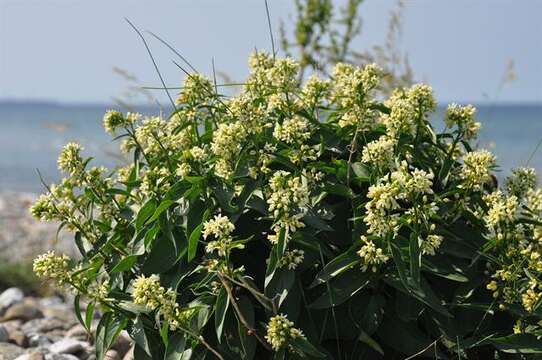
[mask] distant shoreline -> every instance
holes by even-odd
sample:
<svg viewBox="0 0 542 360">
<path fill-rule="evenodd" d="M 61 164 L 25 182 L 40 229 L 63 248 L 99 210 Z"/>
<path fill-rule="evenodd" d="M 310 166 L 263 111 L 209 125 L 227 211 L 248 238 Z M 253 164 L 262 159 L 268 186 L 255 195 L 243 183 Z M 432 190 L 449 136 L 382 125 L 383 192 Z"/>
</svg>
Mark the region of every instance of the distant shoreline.
<svg viewBox="0 0 542 360">
<path fill-rule="evenodd" d="M 42 107 L 67 108 L 121 108 L 122 106 L 113 102 L 67 102 L 51 100 L 27 99 L 22 99 L 0 98 L 0 106 L 13 106 Z M 438 108 L 445 108 L 450 103 L 454 102 L 462 104 L 472 104 L 477 107 L 483 108 L 494 107 L 526 107 L 531 108 L 542 107 L 542 102 L 536 102 L 528 101 L 524 102 L 502 101 L 497 102 L 485 101 L 471 102 L 473 101 L 451 101 L 447 102 L 443 101 L 438 104 Z M 130 104 L 136 108 L 147 109 L 151 110 L 157 108 L 157 105 L 143 104 Z M 169 107 L 168 103 L 162 100 L 161 105 L 168 109 Z"/>
</svg>

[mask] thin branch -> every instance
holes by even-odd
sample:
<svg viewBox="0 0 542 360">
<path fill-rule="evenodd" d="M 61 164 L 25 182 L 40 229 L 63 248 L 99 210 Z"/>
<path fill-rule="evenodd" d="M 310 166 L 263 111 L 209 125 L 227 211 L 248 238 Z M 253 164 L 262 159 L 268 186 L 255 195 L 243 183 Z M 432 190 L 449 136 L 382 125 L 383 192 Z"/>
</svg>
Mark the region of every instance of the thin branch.
<svg viewBox="0 0 542 360">
<path fill-rule="evenodd" d="M 223 356 L 206 341 L 203 336 L 199 335 L 195 333 L 190 330 L 183 327 L 180 327 L 179 329 L 189 335 L 196 339 L 198 341 L 210 351 L 219 359 L 221 360 L 225 360 Z"/>
<path fill-rule="evenodd" d="M 232 290 L 227 281 L 219 274 L 219 278 L 226 291 L 234 309 L 238 316 L 239 320 L 243 325 L 249 332 L 249 334 L 254 336 L 262 345 L 266 350 L 271 351 L 272 349 L 270 345 L 263 339 L 259 336 L 257 332 L 248 322 L 245 318 L 240 309 L 233 295 Z"/>
<path fill-rule="evenodd" d="M 275 59 L 275 55 L 276 53 L 274 40 L 272 27 L 270 14 L 269 9 L 268 2 L 269 1 L 265 0 L 265 6 L 268 24 L 269 31 L 272 49 L 273 57 L 273 59 Z"/>
<path fill-rule="evenodd" d="M 139 30 L 129 19 L 125 18 L 125 19 L 138 35 L 141 39 L 147 51 L 155 69 L 170 102 L 174 110 L 177 111 L 177 108 L 173 99 L 171 95 L 168 90 L 162 75 L 159 69 L 146 40 L 142 34 Z"/>
<path fill-rule="evenodd" d="M 193 72 L 199 73 L 191 63 L 182 55 L 172 46 L 167 42 L 152 32 L 148 31 L 146 32 L 150 34 L 150 35 L 154 37 L 163 44 L 167 47 L 179 57 L 184 63 L 188 65 Z"/>
<path fill-rule="evenodd" d="M 537 144 L 535 148 L 531 154 L 530 155 L 526 163 L 526 166 L 528 166 L 536 153 L 542 144 L 542 137 Z"/>
<path fill-rule="evenodd" d="M 223 102 L 217 94 L 212 93 L 212 91 L 208 89 L 204 86 L 203 88 L 210 96 L 214 98 L 221 104 L 233 115 L 233 113 L 229 107 Z M 194 75 L 191 74 L 179 64 L 176 61 L 172 60 L 173 63 L 190 78 Z"/>
<path fill-rule="evenodd" d="M 412 355 L 404 359 L 405 360 L 410 360 L 416 358 L 431 348 L 431 347 L 436 346 L 437 342 L 444 336 L 441 335 L 440 337 L 433 342 L 428 345 L 427 347 Z"/>
</svg>

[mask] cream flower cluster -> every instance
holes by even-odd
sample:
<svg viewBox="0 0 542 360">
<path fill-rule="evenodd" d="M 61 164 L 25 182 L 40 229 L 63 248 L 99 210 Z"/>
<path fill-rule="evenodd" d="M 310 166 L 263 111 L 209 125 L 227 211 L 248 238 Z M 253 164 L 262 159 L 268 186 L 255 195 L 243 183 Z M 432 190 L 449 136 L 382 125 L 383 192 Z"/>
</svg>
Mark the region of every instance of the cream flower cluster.
<svg viewBox="0 0 542 360">
<path fill-rule="evenodd" d="M 365 272 L 369 269 L 373 272 L 377 271 L 378 267 L 384 264 L 389 260 L 389 256 L 385 254 L 382 248 L 377 247 L 372 240 L 370 240 L 365 236 L 361 236 L 361 240 L 363 244 L 359 251 L 357 253 L 362 260 L 361 267 L 361 271 Z"/>
<path fill-rule="evenodd" d="M 205 102 L 212 98 L 214 91 L 212 82 L 204 76 L 200 74 L 189 74 L 185 79 L 183 84 L 182 89 L 176 102 L 178 104 L 200 105 Z"/>
<path fill-rule="evenodd" d="M 276 123 L 273 133 L 274 138 L 287 144 L 291 145 L 289 157 L 294 164 L 300 164 L 304 162 L 316 160 L 318 156 L 316 148 L 305 143 L 311 137 L 311 127 L 308 120 L 298 115 L 297 115 L 292 118 L 284 120 L 282 123 Z"/>
<path fill-rule="evenodd" d="M 277 140 L 282 141 L 288 144 L 302 143 L 310 138 L 311 135 L 310 124 L 308 120 L 298 115 L 290 119 L 284 120 L 282 124 L 276 124 L 274 130 L 273 135 Z"/>
<path fill-rule="evenodd" d="M 63 149 L 58 158 L 57 162 L 59 170 L 73 175 L 83 171 L 83 160 L 80 153 L 84 149 L 79 143 L 71 142 L 66 144 Z"/>
<path fill-rule="evenodd" d="M 534 212 L 537 217 L 542 217 L 542 188 L 537 188 L 539 189 L 529 189 L 527 192 L 525 200 L 526 204 L 527 207 L 533 212 Z"/>
<path fill-rule="evenodd" d="M 537 183 L 537 175 L 535 169 L 531 168 L 521 167 L 512 170 L 512 175 L 507 178 L 506 183 L 506 188 L 509 193 L 519 198 L 525 197 L 528 192 L 536 187 Z"/>
<path fill-rule="evenodd" d="M 148 169 L 142 176 L 140 188 L 141 193 L 148 197 L 150 197 L 167 192 L 171 185 L 171 173 L 168 169 L 164 167 Z"/>
<path fill-rule="evenodd" d="M 496 235 L 498 239 L 502 239 L 504 237 L 502 226 L 508 226 L 514 222 L 519 205 L 517 197 L 513 195 L 509 196 L 505 196 L 501 191 L 496 191 L 483 197 L 489 208 L 484 218 L 485 223 L 489 231 Z"/>
<path fill-rule="evenodd" d="M 442 242 L 443 238 L 442 236 L 434 234 L 431 234 L 426 237 L 426 239 L 419 239 L 420 241 L 420 248 L 423 255 L 427 255 L 434 256 L 436 253 L 436 251 L 440 246 Z"/>
<path fill-rule="evenodd" d="M 417 84 L 406 90 L 398 89 L 394 91 L 389 99 L 385 103 L 390 109 L 390 113 L 382 115 L 381 121 L 387 129 L 388 136 L 395 137 L 403 133 L 415 135 L 421 120 L 425 119 L 429 113 L 435 109 L 436 105 L 436 101 L 431 87 L 424 84 Z"/>
<path fill-rule="evenodd" d="M 270 55 L 264 52 L 254 52 L 249 58 L 249 67 L 251 71 L 250 75 L 246 82 L 247 90 L 257 93 L 268 92 L 287 92 L 297 87 L 297 75 L 299 71 L 299 64 L 291 58 L 274 58 Z"/>
<path fill-rule="evenodd" d="M 160 285 L 160 278 L 154 274 L 147 277 L 145 275 L 141 275 L 134 280 L 132 286 L 132 298 L 135 304 L 146 306 L 149 310 L 158 310 L 163 317 L 165 321 L 169 324 L 170 330 L 174 331 L 180 327 L 185 318 L 186 313 L 184 313 L 176 301 L 176 292 L 171 289 L 166 289 Z"/>
<path fill-rule="evenodd" d="M 88 296 L 95 301 L 104 301 L 107 297 L 109 293 L 110 285 L 109 280 L 105 280 L 101 282 L 95 282 L 89 285 L 87 291 Z"/>
<path fill-rule="evenodd" d="M 304 215 L 303 208 L 309 201 L 309 195 L 310 191 L 308 185 L 306 177 L 300 176 L 293 176 L 289 172 L 281 170 L 274 173 L 269 182 L 270 192 L 267 201 L 269 210 L 272 214 L 275 220 L 275 225 L 273 229 L 277 234 L 280 229 L 284 229 L 290 232 L 294 232 L 299 228 L 306 226 L 301 220 Z M 269 239 L 272 243 L 277 240 L 275 235 L 271 235 Z"/>
<path fill-rule="evenodd" d="M 198 162 L 203 162 L 207 160 L 209 155 L 206 149 L 198 146 L 195 146 L 190 149 L 190 153 L 193 159 Z"/>
<path fill-rule="evenodd" d="M 333 84 L 331 92 L 331 100 L 345 111 L 339 121 L 339 126 L 343 127 L 350 126 L 359 126 L 359 128 L 364 130 L 371 129 L 376 125 L 377 116 L 375 111 L 371 109 L 369 105 L 371 105 L 370 94 L 378 85 L 382 75 L 382 70 L 375 64 L 369 64 L 363 68 L 359 68 L 349 64 L 339 63 L 333 69 Z"/>
<path fill-rule="evenodd" d="M 113 135 L 119 128 L 123 128 L 133 126 L 136 122 L 140 120 L 142 116 L 140 114 L 128 112 L 126 116 L 119 111 L 115 110 L 108 110 L 105 114 L 103 118 L 103 126 L 106 132 Z"/>
<path fill-rule="evenodd" d="M 368 64 L 363 69 L 346 63 L 338 63 L 333 70 L 333 81 L 332 96 L 334 101 L 340 106 L 345 108 L 360 105 L 360 94 L 366 96 L 379 85 L 382 74 L 382 69 L 375 64 Z"/>
<path fill-rule="evenodd" d="M 231 234 L 235 229 L 235 227 L 228 218 L 228 217 L 220 215 L 216 215 L 214 219 L 204 222 L 203 231 L 203 236 L 206 240 L 208 236 L 212 236 L 216 239 L 208 243 L 206 247 L 206 252 L 211 253 L 216 250 L 219 256 L 225 256 L 232 242 L 232 238 Z"/>
<path fill-rule="evenodd" d="M 177 167 L 177 168 L 175 172 L 180 178 L 184 178 L 188 176 L 190 173 L 192 169 L 189 163 L 180 163 Z"/>
<path fill-rule="evenodd" d="M 247 133 L 243 126 L 240 122 L 227 123 L 220 124 L 213 134 L 213 139 L 211 145 L 211 150 L 213 154 L 219 158 L 219 159 L 215 165 L 215 173 L 219 176 L 225 178 L 231 177 L 234 169 L 233 164 L 241 149 L 241 143 L 246 137 Z"/>
<path fill-rule="evenodd" d="M 423 201 L 422 209 L 431 210 L 425 217 L 430 217 L 435 211 L 436 204 L 430 204 L 427 208 L 425 195 L 433 194 L 432 185 L 434 174 L 417 168 L 409 169 L 407 163 L 403 162 L 398 169 L 383 177 L 374 185 L 369 186 L 367 197 L 370 199 L 365 205 L 366 213 L 364 220 L 368 227 L 367 233 L 383 237 L 388 234 L 395 234 L 398 230 L 398 221 L 399 215 L 398 211 L 401 207 L 398 202 L 401 200 L 412 200 L 421 196 Z"/>
<path fill-rule="evenodd" d="M 446 113 L 445 120 L 446 125 L 450 128 L 457 126 L 459 131 L 463 137 L 463 138 L 467 140 L 476 138 L 481 125 L 475 118 L 476 108 L 471 105 L 463 106 L 453 103 L 448 106 Z"/>
<path fill-rule="evenodd" d="M 312 74 L 307 80 L 303 86 L 302 91 L 301 101 L 301 105 L 306 108 L 311 109 L 321 105 L 324 100 L 328 98 L 331 88 L 331 82 L 328 80 L 324 80 L 320 78 L 315 74 Z"/>
<path fill-rule="evenodd" d="M 167 138 L 165 131 L 166 123 L 163 119 L 157 116 L 153 116 L 144 119 L 139 127 L 136 128 L 135 135 L 139 146 L 141 146 L 143 151 L 148 154 L 157 154 L 163 151 L 163 148 Z"/>
<path fill-rule="evenodd" d="M 54 201 L 51 194 L 43 194 L 39 196 L 39 197 L 30 208 L 30 211 L 33 217 L 42 221 L 53 221 L 57 220 L 57 209 L 55 206 Z"/>
<path fill-rule="evenodd" d="M 370 164 L 378 168 L 384 169 L 389 168 L 393 166 L 395 160 L 395 156 L 394 152 L 397 144 L 397 140 L 384 135 L 378 139 L 371 142 L 367 143 L 363 149 L 361 161 L 367 164 Z"/>
<path fill-rule="evenodd" d="M 491 179 L 491 171 L 496 165 L 496 157 L 487 150 L 477 150 L 465 154 L 463 158 L 463 165 L 461 168 L 460 177 L 463 182 L 462 187 L 469 189 L 478 190 L 482 189 L 483 185 Z"/>
<path fill-rule="evenodd" d="M 64 254 L 60 255 L 56 255 L 54 251 L 50 251 L 46 253 L 38 256 L 33 263 L 33 271 L 37 276 L 49 279 L 55 282 L 59 287 L 70 281 L 70 258 Z"/>
<path fill-rule="evenodd" d="M 274 351 L 278 351 L 282 348 L 287 345 L 290 339 L 300 338 L 304 338 L 302 331 L 294 327 L 294 323 L 288 319 L 286 315 L 281 314 L 270 318 L 270 319 L 267 325 L 267 333 L 265 337 L 267 341 L 271 346 Z"/>
<path fill-rule="evenodd" d="M 487 236 L 498 240 L 498 247 L 500 251 L 496 253 L 500 260 L 492 269 L 491 281 L 486 286 L 500 303 L 499 308 L 504 309 L 510 305 L 519 304 L 528 312 L 534 312 L 539 308 L 542 298 L 542 228 L 538 225 L 542 219 L 542 189 L 535 189 L 536 179 L 536 172 L 531 169 L 518 169 L 507 180 L 508 194 L 496 191 L 483 197 L 488 209 L 481 211 L 488 230 Z M 525 223 L 521 219 L 528 215 L 532 221 Z M 522 212 L 521 209 L 529 209 L 528 213 Z"/>
<path fill-rule="evenodd" d="M 282 267 L 286 267 L 290 270 L 295 270 L 302 262 L 303 264 L 304 256 L 304 251 L 299 249 L 294 249 L 290 250 L 286 250 L 281 260 L 280 261 L 280 266 Z"/>
</svg>

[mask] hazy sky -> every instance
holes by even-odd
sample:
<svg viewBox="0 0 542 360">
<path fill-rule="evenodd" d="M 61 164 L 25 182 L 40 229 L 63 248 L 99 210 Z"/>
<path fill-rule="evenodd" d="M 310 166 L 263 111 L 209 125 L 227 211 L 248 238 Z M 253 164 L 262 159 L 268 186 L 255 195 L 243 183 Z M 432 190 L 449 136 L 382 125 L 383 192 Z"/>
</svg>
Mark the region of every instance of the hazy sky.
<svg viewBox="0 0 542 360">
<path fill-rule="evenodd" d="M 128 83 L 111 70 L 116 66 L 136 75 L 143 84 L 159 85 L 150 61 L 141 42 L 124 20 L 126 16 L 142 29 L 151 30 L 168 40 L 187 57 L 200 71 L 210 73 L 211 57 L 215 58 L 218 69 L 240 80 L 246 73 L 247 54 L 256 47 L 269 49 L 270 45 L 263 0 L 0 0 L 0 98 L 52 100 L 66 102 L 108 102 L 113 97 L 121 95 Z M 406 0 L 402 47 L 408 54 L 417 79 L 430 82 L 441 101 L 487 101 L 542 102 L 542 0 Z M 383 42 L 394 0 L 366 0 L 362 6 L 363 34 L 354 44 L 358 50 Z M 170 87 L 178 85 L 183 76 L 170 60 L 175 57 L 157 42 L 149 40 Z M 293 1 L 269 0 L 275 32 L 278 32 L 278 20 L 293 13 Z M 499 90 L 501 79 L 509 59 L 514 60 L 518 80 Z"/>
</svg>

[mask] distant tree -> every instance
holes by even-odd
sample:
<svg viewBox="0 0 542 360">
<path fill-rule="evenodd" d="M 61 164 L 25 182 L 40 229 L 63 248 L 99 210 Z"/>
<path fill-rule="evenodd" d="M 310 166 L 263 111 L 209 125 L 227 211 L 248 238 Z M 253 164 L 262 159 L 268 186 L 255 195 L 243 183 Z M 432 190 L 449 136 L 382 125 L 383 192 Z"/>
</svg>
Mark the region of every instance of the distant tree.
<svg viewBox="0 0 542 360">
<path fill-rule="evenodd" d="M 339 7 L 331 0 L 295 0 L 295 14 L 292 34 L 285 21 L 281 19 L 280 34 L 280 42 L 282 51 L 287 55 L 298 59 L 301 65 L 300 82 L 310 72 L 318 72 L 327 74 L 330 67 L 339 62 L 343 62 L 359 65 L 375 62 L 384 69 L 386 75 L 382 84 L 384 93 L 389 93 L 391 89 L 398 87 L 404 87 L 413 84 L 413 74 L 406 54 L 402 52 L 399 46 L 402 30 L 402 13 L 404 9 L 404 0 L 399 0 L 391 12 L 385 44 L 374 46 L 368 50 L 358 50 L 353 48 L 353 40 L 362 35 L 362 23 L 360 8 L 364 0 L 348 0 L 344 6 Z"/>
</svg>

